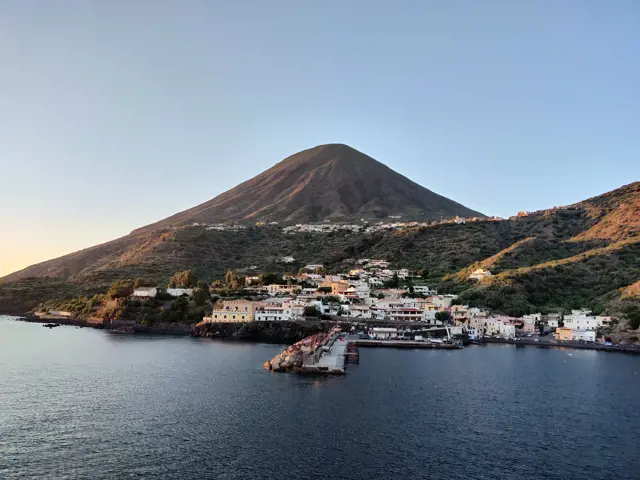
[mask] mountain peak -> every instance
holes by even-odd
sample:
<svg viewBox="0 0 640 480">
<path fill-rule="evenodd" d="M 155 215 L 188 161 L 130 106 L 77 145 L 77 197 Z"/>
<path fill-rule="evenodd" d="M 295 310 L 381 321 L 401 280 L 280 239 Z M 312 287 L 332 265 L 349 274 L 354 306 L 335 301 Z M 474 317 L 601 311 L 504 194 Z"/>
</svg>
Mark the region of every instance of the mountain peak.
<svg viewBox="0 0 640 480">
<path fill-rule="evenodd" d="M 202 204 L 139 230 L 144 231 L 175 225 L 195 223 L 205 223 L 275 221 L 289 223 L 305 223 L 325 221 L 358 221 L 363 218 L 371 220 L 399 216 L 407 220 L 428 220 L 461 216 L 466 217 L 483 215 L 422 187 L 369 156 L 345 144 L 336 143 L 319 145 L 293 154 L 257 176 Z"/>
</svg>

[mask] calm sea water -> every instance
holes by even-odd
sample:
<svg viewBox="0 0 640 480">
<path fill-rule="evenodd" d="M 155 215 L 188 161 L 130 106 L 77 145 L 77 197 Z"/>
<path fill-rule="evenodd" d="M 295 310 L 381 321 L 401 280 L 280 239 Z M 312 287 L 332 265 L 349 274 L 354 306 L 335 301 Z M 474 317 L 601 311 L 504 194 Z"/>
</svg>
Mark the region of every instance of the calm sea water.
<svg viewBox="0 0 640 480">
<path fill-rule="evenodd" d="M 474 347 L 459 351 L 409 351 L 361 349 L 361 365 L 350 366 L 345 377 L 313 378 L 264 372 L 261 364 L 281 350 L 283 346 L 216 342 L 204 339 L 128 336 L 66 326 L 52 330 L 0 317 L 0 478 L 103 479 L 119 478 L 330 479 L 499 479 L 640 479 L 640 358 L 620 354 L 501 346 Z"/>
</svg>

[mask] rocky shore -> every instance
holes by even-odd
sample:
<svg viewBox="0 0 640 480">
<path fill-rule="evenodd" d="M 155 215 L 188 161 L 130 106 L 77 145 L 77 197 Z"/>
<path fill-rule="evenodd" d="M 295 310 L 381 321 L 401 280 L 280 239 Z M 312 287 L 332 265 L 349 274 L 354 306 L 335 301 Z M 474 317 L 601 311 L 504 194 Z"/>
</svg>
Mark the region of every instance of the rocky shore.
<svg viewBox="0 0 640 480">
<path fill-rule="evenodd" d="M 228 323 L 209 323 L 199 324 L 194 327 L 191 334 L 196 337 L 202 337 L 226 339 L 232 339 L 270 343 L 283 343 L 292 344 L 315 334 L 328 331 L 330 327 L 323 322 L 315 321 L 301 321 L 295 322 L 277 321 L 272 322 Z"/>
<path fill-rule="evenodd" d="M 211 338 L 287 344 L 295 343 L 306 337 L 322 332 L 328 331 L 332 326 L 328 323 L 314 320 L 310 321 L 286 322 L 282 321 L 274 322 L 226 323 L 209 323 L 196 325 L 181 323 L 156 322 L 151 325 L 143 325 L 132 320 L 112 320 L 107 322 L 100 319 L 75 318 L 50 315 L 39 315 L 6 312 L 8 315 L 16 317 L 20 321 L 45 324 L 50 323 L 107 330 L 118 333 L 178 335 Z"/>
</svg>

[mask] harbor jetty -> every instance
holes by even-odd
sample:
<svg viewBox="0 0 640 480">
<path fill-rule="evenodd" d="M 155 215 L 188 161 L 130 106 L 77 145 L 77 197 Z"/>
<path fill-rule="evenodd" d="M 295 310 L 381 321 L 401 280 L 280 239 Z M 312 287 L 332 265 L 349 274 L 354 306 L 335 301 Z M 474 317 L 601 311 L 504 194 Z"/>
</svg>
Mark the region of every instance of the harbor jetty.
<svg viewBox="0 0 640 480">
<path fill-rule="evenodd" d="M 354 342 L 359 346 L 364 347 L 402 348 L 415 349 L 462 349 L 463 345 L 459 342 L 445 342 L 435 343 L 428 341 L 396 340 L 385 340 L 363 339 L 359 339 Z"/>
<path fill-rule="evenodd" d="M 307 337 L 292 345 L 269 361 L 264 363 L 264 368 L 274 372 L 291 372 L 311 374 L 344 374 L 346 361 L 356 362 L 360 359 L 356 345 L 351 343 L 346 339 L 346 335 L 341 333 L 339 329 L 334 329 L 327 333 L 320 333 Z"/>
</svg>

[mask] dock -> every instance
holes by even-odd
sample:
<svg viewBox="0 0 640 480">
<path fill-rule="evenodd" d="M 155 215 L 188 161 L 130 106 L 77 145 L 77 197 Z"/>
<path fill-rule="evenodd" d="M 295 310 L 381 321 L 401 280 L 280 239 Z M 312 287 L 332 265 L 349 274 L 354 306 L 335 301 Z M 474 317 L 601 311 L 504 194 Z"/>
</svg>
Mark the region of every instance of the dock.
<svg viewBox="0 0 640 480">
<path fill-rule="evenodd" d="M 344 374 L 347 361 L 357 361 L 359 357 L 356 345 L 351 345 L 338 328 L 329 332 L 316 334 L 306 338 L 289 347 L 269 361 L 264 362 L 264 368 L 273 372 L 290 372 L 310 374 Z"/>
<path fill-rule="evenodd" d="M 422 341 L 406 340 L 379 340 L 359 339 L 354 341 L 359 347 L 372 347 L 395 348 L 424 349 L 443 349 L 456 350 L 464 348 L 461 344 L 451 343 L 434 343 Z"/>
<path fill-rule="evenodd" d="M 306 338 L 292 345 L 269 361 L 264 362 L 264 368 L 273 372 L 288 372 L 308 374 L 322 374 L 341 375 L 345 373 L 347 363 L 359 363 L 359 347 L 373 347 L 419 349 L 457 350 L 464 348 L 460 342 L 445 342 L 441 343 L 417 340 L 401 340 L 361 339 L 354 335 L 348 336 L 337 328 L 327 333 L 319 333 Z"/>
</svg>

